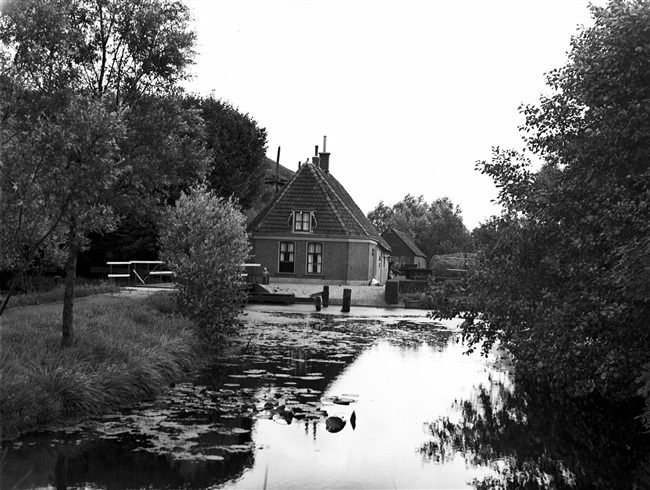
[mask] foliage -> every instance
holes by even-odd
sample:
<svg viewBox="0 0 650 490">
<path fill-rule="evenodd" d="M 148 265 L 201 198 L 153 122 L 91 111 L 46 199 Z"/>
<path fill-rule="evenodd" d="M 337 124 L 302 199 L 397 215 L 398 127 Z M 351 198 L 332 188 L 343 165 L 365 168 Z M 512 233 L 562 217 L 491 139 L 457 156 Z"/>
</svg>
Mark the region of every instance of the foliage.
<svg viewBox="0 0 650 490">
<path fill-rule="evenodd" d="M 13 62 L 20 74 L 21 85 L 34 91 L 55 93 L 63 89 L 98 97 L 109 96 L 113 107 L 129 106 L 142 95 L 166 94 L 180 81 L 188 77 L 185 69 L 192 61 L 195 35 L 189 28 L 190 14 L 187 6 L 177 0 L 120 0 L 116 1 L 64 0 L 45 2 L 37 0 L 9 1 L 4 6 L 0 25 L 1 39 L 13 54 Z"/>
<path fill-rule="evenodd" d="M 29 189 L 21 194 L 36 195 L 28 222 L 45 222 L 45 228 L 34 237 L 26 235 L 22 242 L 28 258 L 44 239 L 57 231 L 67 244 L 66 293 L 63 316 L 63 345 L 73 343 L 72 311 L 77 257 L 89 232 L 110 230 L 116 223 L 119 208 L 128 204 L 133 210 L 158 200 L 178 182 L 178 176 L 202 175 L 203 149 L 193 136 L 197 131 L 191 111 L 183 111 L 173 98 L 177 83 L 186 76 L 185 68 L 190 64 L 195 36 L 189 29 L 189 10 L 182 2 L 173 0 L 96 2 L 91 0 L 62 0 L 55 2 L 27 1 L 6 3 L 0 17 L 0 40 L 2 44 L 2 82 L 12 89 L 3 91 L 2 110 L 2 121 L 11 127 L 13 149 L 10 155 L 11 187 L 23 188 L 16 176 L 25 177 Z M 3 196 L 9 204 L 1 208 L 4 220 L 21 223 L 23 201 L 17 192 Z M 31 159 L 23 159 L 20 153 L 28 153 Z M 58 186 L 56 193 L 49 192 L 53 185 Z M 3 180 L 8 169 L 3 166 Z"/>
<path fill-rule="evenodd" d="M 470 235 L 463 223 L 459 206 L 454 206 L 450 199 L 446 197 L 437 199 L 429 204 L 425 201 L 423 195 L 416 198 L 408 194 L 403 200 L 398 202 L 391 207 L 387 206 L 381 200 L 374 210 L 369 213 L 368 217 L 381 234 L 392 227 L 411 236 L 417 245 L 429 259 L 433 256 L 468 251 L 471 247 L 471 240 Z"/>
<path fill-rule="evenodd" d="M 258 202 L 264 182 L 264 175 L 266 160 L 267 138 L 266 129 L 259 127 L 256 121 L 247 114 L 242 113 L 228 102 L 215 99 L 213 95 L 202 97 L 195 95 L 186 98 L 186 105 L 198 110 L 205 123 L 206 143 L 211 152 L 207 181 L 209 188 L 219 196 L 226 198 L 234 197 L 244 209 L 249 209 Z"/>
<path fill-rule="evenodd" d="M 241 288 L 241 265 L 248 259 L 250 248 L 245 231 L 245 219 L 235 202 L 217 196 L 202 185 L 191 190 L 189 194 L 183 193 L 174 207 L 170 208 L 161 228 L 161 257 L 175 273 L 178 290 L 178 308 L 197 324 L 199 336 L 214 346 L 218 346 L 222 336 L 230 332 L 235 325 L 240 306 L 245 300 L 245 293 Z"/>
<path fill-rule="evenodd" d="M 9 239 L 5 243 L 5 257 L 14 257 L 13 261 L 22 273 L 38 255 L 56 254 L 62 241 L 66 240 L 68 263 L 75 259 L 85 234 L 92 230 L 110 228 L 114 223 L 114 213 L 108 205 L 113 195 L 113 186 L 125 168 L 124 161 L 118 158 L 118 141 L 122 138 L 124 131 L 120 116 L 108 110 L 102 101 L 69 94 L 61 94 L 54 100 L 45 101 L 39 97 L 35 103 L 22 104 L 23 113 L 17 113 L 8 128 L 2 170 L 2 194 L 0 208 L 3 214 L 4 234 Z"/>
<path fill-rule="evenodd" d="M 464 336 L 473 346 L 501 341 L 514 353 L 520 374 L 574 395 L 598 394 L 612 398 L 624 398 L 636 395 L 640 375 L 649 380 L 650 334 L 646 329 L 650 311 L 650 238 L 650 87 L 647 82 L 650 77 L 650 4 L 639 2 L 614 0 L 605 8 L 591 7 L 596 24 L 573 38 L 567 64 L 546 76 L 553 95 L 542 98 L 539 105 L 524 106 L 526 143 L 542 159 L 543 167 L 535 173 L 526 157 L 518 152 L 495 149 L 491 162 L 480 162 L 477 167 L 496 181 L 504 213 L 481 228 L 479 264 L 465 281 L 447 284 L 435 291 L 439 298 L 448 300 L 438 316 L 462 315 L 465 319 Z M 646 382 L 643 394 L 650 393 Z"/>
<path fill-rule="evenodd" d="M 45 311 L 28 323 L 9 320 L 2 324 L 3 347 L 0 351 L 0 436 L 4 439 L 12 438 L 27 430 L 63 421 L 67 418 L 102 413 L 159 394 L 172 383 L 180 381 L 185 373 L 196 367 L 198 347 L 189 321 L 181 316 L 160 314 L 150 299 L 137 299 L 115 298 L 109 305 L 81 305 L 76 319 L 79 336 L 74 345 L 66 350 L 58 346 L 59 327 Z"/>
<path fill-rule="evenodd" d="M 125 141 L 126 151 L 133 168 L 143 170 L 133 179 L 141 184 L 139 194 L 135 200 L 130 196 L 120 207 L 124 214 L 116 229 L 107 233 L 99 233 L 92 236 L 92 249 L 84 258 L 94 257 L 99 261 L 104 261 L 106 250 L 111 252 L 111 258 L 127 259 L 157 257 L 158 249 L 158 212 L 163 209 L 161 203 L 173 204 L 182 191 L 187 191 L 205 175 L 210 189 L 223 198 L 235 197 L 245 210 L 256 204 L 261 197 L 266 161 L 266 133 L 249 115 L 241 113 L 226 102 L 209 97 L 190 96 L 152 98 L 140 102 L 129 118 L 130 131 Z M 156 172 L 151 171 L 151 161 L 156 161 Z M 149 202 L 149 206 L 140 205 L 143 198 Z M 129 206 L 128 202 L 137 202 L 138 206 Z"/>
</svg>

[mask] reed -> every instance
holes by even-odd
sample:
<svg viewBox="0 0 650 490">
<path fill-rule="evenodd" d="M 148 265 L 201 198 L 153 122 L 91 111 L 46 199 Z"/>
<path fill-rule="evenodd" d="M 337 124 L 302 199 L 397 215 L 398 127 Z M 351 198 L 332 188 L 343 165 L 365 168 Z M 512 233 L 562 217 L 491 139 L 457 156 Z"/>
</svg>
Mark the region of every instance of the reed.
<svg viewBox="0 0 650 490">
<path fill-rule="evenodd" d="M 169 385 L 178 381 L 198 365 L 199 349 L 191 322 L 177 313 L 161 312 L 159 306 L 170 304 L 168 293 L 157 293 L 154 297 L 145 299 L 123 298 L 116 304 L 104 306 L 81 305 L 76 311 L 75 321 L 76 341 L 72 347 L 64 349 L 60 347 L 60 325 L 57 319 L 44 315 L 27 324 L 8 322 L 1 328 L 2 346 L 0 353 L 0 439 L 9 439 L 29 430 L 75 418 L 101 413 L 158 395 Z"/>
</svg>

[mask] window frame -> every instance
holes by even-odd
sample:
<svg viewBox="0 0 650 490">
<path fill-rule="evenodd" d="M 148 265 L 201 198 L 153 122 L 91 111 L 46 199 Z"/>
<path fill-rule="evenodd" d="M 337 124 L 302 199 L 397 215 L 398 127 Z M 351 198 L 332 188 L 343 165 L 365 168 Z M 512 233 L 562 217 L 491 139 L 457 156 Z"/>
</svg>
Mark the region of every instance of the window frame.
<svg viewBox="0 0 650 490">
<path fill-rule="evenodd" d="M 309 211 L 293 211 L 293 232 L 302 233 L 308 233 L 312 232 L 312 218 L 313 212 Z M 304 228 L 306 224 L 306 229 Z"/>
<path fill-rule="evenodd" d="M 279 241 L 278 246 L 278 274 L 295 274 L 296 254 L 296 242 L 292 241 Z M 283 264 L 292 264 L 291 271 L 283 270 Z M 288 258 L 292 258 L 292 260 L 283 260 L 283 254 L 289 254 Z M 287 244 L 287 250 L 282 250 L 283 244 Z"/>
<path fill-rule="evenodd" d="M 323 275 L 324 242 L 306 242 L 306 275 Z M 310 258 L 312 255 L 315 259 L 320 258 L 320 261 L 315 261 L 310 262 Z M 310 265 L 316 265 L 316 271 L 310 271 Z M 314 245 L 314 252 L 310 252 L 310 246 Z M 320 248 L 320 252 L 316 251 L 318 246 Z"/>
</svg>

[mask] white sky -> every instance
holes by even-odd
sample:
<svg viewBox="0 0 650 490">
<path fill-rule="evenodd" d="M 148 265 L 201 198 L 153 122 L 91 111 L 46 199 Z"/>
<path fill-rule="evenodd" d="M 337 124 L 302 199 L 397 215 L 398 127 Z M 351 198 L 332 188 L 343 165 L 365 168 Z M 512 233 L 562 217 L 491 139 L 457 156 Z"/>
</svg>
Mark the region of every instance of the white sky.
<svg viewBox="0 0 650 490">
<path fill-rule="evenodd" d="M 389 206 L 409 195 L 423 195 L 427 203 L 445 195 L 462 208 L 465 224 L 470 230 L 499 210 L 490 201 L 497 196 L 492 180 L 474 170 L 476 160 L 490 159 L 491 147 L 523 148 L 517 127 L 524 121 L 518 110 L 520 103 L 536 103 L 546 90 L 544 73 L 564 65 L 571 40 L 579 25 L 591 25 L 587 0 L 500 0 L 358 1 L 187 0 L 195 15 L 198 42 L 194 80 L 187 85 L 188 90 L 225 99 L 268 130 L 268 157 L 274 160 L 281 145 L 281 164 L 293 170 L 314 154 L 314 145 L 321 147 L 326 134 L 331 173 L 341 182 L 364 212 L 372 211 L 381 199 Z"/>
</svg>

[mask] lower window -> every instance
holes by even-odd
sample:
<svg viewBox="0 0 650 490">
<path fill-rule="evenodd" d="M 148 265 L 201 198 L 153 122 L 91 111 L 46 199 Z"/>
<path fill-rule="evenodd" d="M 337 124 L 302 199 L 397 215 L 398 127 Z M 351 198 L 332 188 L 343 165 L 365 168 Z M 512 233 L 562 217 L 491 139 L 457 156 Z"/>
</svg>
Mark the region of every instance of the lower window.
<svg viewBox="0 0 650 490">
<path fill-rule="evenodd" d="M 323 243 L 308 243 L 307 254 L 307 273 L 314 274 L 321 274 L 322 272 Z"/>
<path fill-rule="evenodd" d="M 295 242 L 280 242 L 279 263 L 279 273 L 294 273 L 295 267 Z"/>
</svg>

